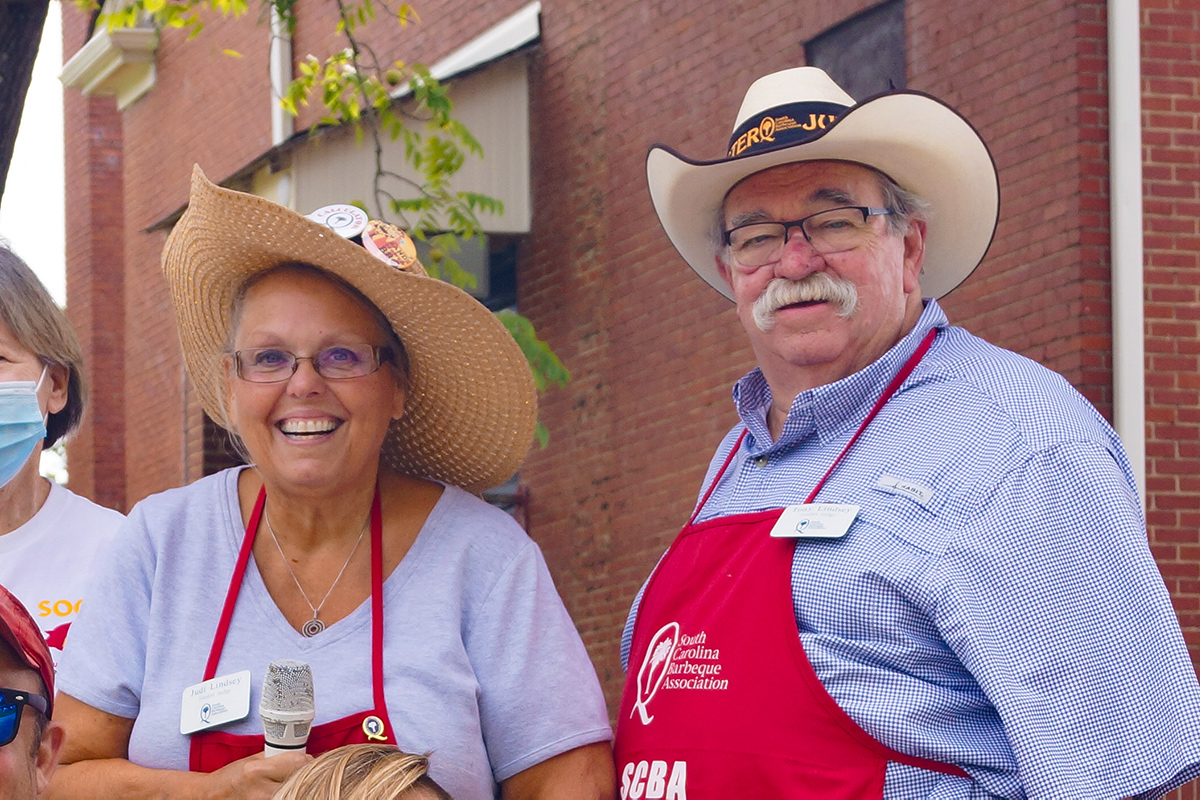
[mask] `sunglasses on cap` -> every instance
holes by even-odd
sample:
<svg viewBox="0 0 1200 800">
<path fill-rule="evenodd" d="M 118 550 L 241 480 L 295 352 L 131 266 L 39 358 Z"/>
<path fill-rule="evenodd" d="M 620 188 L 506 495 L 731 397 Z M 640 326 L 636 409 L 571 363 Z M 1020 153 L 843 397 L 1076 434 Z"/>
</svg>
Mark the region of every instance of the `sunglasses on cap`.
<svg viewBox="0 0 1200 800">
<path fill-rule="evenodd" d="M 14 740 L 19 730 L 24 708 L 27 704 L 44 715 L 47 714 L 48 704 L 45 698 L 38 695 L 14 689 L 0 688 L 0 747 L 6 746 Z"/>
</svg>

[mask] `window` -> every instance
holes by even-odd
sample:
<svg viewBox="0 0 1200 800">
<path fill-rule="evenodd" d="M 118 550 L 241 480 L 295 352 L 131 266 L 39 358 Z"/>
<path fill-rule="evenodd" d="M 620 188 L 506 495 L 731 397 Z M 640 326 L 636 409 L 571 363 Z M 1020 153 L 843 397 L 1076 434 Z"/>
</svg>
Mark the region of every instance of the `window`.
<svg viewBox="0 0 1200 800">
<path fill-rule="evenodd" d="M 480 238 L 459 241 L 460 251 L 452 254 L 462 269 L 475 277 L 476 285 L 468 291 L 492 312 L 515 306 L 517 297 L 517 251 L 521 236 L 502 234 L 487 234 Z M 431 263 L 428 253 L 428 243 L 417 240 L 416 244 L 419 260 L 428 267 Z"/>
<path fill-rule="evenodd" d="M 882 92 L 906 87 L 904 0 L 888 0 L 848 19 L 809 41 L 805 46 L 806 61 L 810 65 L 822 68 L 854 98 L 859 101 Z"/>
</svg>

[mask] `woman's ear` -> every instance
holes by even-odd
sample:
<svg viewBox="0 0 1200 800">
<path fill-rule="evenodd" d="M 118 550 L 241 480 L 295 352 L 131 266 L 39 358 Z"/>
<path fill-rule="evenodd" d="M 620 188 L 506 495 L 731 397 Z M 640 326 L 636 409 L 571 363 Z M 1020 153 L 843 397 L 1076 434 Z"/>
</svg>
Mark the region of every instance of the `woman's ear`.
<svg viewBox="0 0 1200 800">
<path fill-rule="evenodd" d="M 57 364 L 50 364 L 47 370 L 47 378 L 50 385 L 47 407 L 47 414 L 59 413 L 67 404 L 70 368 Z"/>
<path fill-rule="evenodd" d="M 406 393 L 401 386 L 397 384 L 394 395 L 393 411 L 391 417 L 394 421 L 402 418 L 404 414 L 407 397 Z"/>
<path fill-rule="evenodd" d="M 236 377 L 236 369 L 233 356 L 227 354 L 222 357 L 223 391 L 223 406 L 222 411 L 229 430 L 236 433 L 237 429 L 233 399 L 233 384 Z"/>
</svg>

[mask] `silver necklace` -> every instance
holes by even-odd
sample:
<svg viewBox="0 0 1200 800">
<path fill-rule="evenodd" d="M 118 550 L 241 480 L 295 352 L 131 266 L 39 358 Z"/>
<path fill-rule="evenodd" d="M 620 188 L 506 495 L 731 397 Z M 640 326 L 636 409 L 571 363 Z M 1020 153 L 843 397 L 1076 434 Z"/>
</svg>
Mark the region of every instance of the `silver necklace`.
<svg viewBox="0 0 1200 800">
<path fill-rule="evenodd" d="M 301 628 L 301 634 L 308 638 L 314 637 L 326 629 L 325 623 L 318 618 L 320 611 L 345 572 L 358 548 L 366 532 L 370 518 L 369 515 L 357 540 L 346 561 L 320 603 L 314 606 L 301 585 L 280 545 L 269 519 L 269 515 L 264 507 L 263 513 L 268 529 L 286 568 L 293 581 L 306 603 L 313 612 L 313 616 Z"/>
</svg>

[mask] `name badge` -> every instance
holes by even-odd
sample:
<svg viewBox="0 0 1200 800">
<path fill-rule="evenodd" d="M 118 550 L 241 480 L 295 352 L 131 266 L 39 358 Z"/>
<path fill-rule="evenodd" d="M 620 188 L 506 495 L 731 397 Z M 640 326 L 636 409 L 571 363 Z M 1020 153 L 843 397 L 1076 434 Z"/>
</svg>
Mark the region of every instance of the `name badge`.
<svg viewBox="0 0 1200 800">
<path fill-rule="evenodd" d="M 784 510 L 770 532 L 770 536 L 778 538 L 838 538 L 845 535 L 860 510 L 860 506 L 823 503 L 789 506 Z"/>
<path fill-rule="evenodd" d="M 180 723 L 180 733 L 185 735 L 245 718 L 249 712 L 251 688 L 251 671 L 244 670 L 190 686 L 183 690 Z"/>
</svg>

